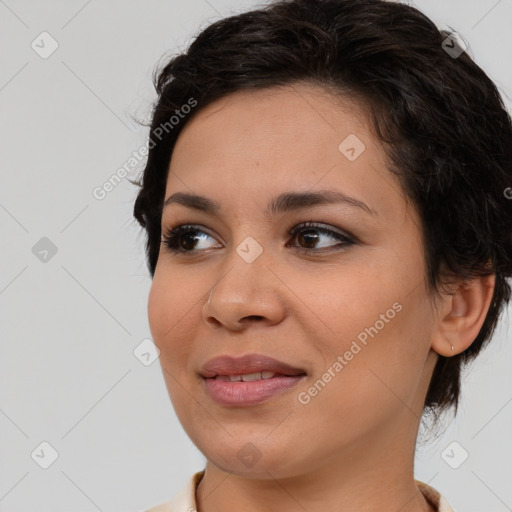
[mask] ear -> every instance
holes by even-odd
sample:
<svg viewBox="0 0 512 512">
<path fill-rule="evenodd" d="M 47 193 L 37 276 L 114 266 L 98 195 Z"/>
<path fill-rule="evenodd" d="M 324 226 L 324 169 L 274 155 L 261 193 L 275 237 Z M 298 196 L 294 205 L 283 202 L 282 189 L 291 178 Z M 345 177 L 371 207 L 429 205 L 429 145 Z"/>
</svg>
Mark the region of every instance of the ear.
<svg viewBox="0 0 512 512">
<path fill-rule="evenodd" d="M 493 296 L 495 284 L 495 274 L 459 282 L 452 293 L 443 295 L 443 302 L 437 311 L 437 325 L 432 338 L 432 350 L 445 357 L 449 357 L 461 353 L 472 344 L 481 329 L 489 308 Z"/>
</svg>

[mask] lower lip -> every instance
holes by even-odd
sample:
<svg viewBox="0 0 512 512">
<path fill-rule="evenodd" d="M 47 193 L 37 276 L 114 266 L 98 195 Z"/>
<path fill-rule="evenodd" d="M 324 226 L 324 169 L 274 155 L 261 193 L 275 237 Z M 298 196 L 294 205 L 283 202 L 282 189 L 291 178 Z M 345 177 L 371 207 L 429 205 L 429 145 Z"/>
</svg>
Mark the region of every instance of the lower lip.
<svg viewBox="0 0 512 512">
<path fill-rule="evenodd" d="M 212 378 L 205 379 L 207 393 L 213 400 L 222 405 L 230 406 L 248 406 L 260 403 L 279 393 L 287 390 L 297 385 L 306 375 L 294 376 L 286 376 L 276 376 L 269 379 L 265 379 L 245 382 L 241 381 L 233 382 L 220 380 Z"/>
</svg>

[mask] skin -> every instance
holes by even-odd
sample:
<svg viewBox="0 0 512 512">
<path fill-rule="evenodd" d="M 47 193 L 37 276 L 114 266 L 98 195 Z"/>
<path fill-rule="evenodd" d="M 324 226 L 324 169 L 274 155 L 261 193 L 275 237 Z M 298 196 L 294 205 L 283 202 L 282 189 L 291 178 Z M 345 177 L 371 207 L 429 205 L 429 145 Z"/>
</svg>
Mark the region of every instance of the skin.
<svg viewBox="0 0 512 512">
<path fill-rule="evenodd" d="M 187 254 L 173 254 L 162 245 L 149 297 L 148 314 L 153 340 L 160 350 L 160 361 L 171 401 L 183 428 L 207 460 L 206 471 L 196 493 L 199 512 L 324 510 L 400 512 L 432 511 L 414 482 L 414 451 L 423 405 L 436 360 L 465 350 L 478 334 L 493 294 L 494 276 L 455 287 L 434 307 L 425 287 L 425 265 L 419 217 L 386 167 L 386 156 L 356 104 L 333 96 L 317 86 L 298 83 L 284 87 L 230 94 L 197 112 L 180 133 L 170 164 L 165 197 L 179 191 L 203 195 L 221 204 L 218 216 L 171 203 L 162 214 L 162 231 L 180 224 L 199 224 L 203 230 L 196 243 Z M 263 353 L 305 369 L 308 375 L 301 385 L 252 407 L 227 407 L 218 404 L 206 395 L 198 371 L 210 358 L 223 354 Z M 283 192 L 334 189 L 364 202 L 375 214 L 341 203 L 266 216 L 266 202 Z M 309 389 L 366 328 L 374 325 L 396 302 L 403 307 L 368 342 L 307 404 L 299 403 L 298 394 Z M 341 246 L 336 238 L 313 230 L 316 240 L 288 234 L 291 227 L 310 220 L 356 237 L 356 244 Z M 350 162 L 337 147 L 352 132 L 367 146 L 357 159 Z M 249 264 L 235 250 L 250 235 L 264 249 L 261 255 Z M 261 458 L 250 467 L 236 455 L 250 441 Z"/>
</svg>

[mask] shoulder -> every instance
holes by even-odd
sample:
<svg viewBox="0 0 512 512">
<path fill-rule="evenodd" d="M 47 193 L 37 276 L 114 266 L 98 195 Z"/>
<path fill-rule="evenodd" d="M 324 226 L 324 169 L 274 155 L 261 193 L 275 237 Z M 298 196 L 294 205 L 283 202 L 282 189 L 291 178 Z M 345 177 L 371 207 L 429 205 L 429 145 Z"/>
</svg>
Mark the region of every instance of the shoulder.
<svg viewBox="0 0 512 512">
<path fill-rule="evenodd" d="M 204 474 L 204 470 L 203 470 L 192 475 L 187 482 L 177 494 L 171 499 L 165 502 L 161 503 L 141 512 L 191 512 L 196 510 L 195 490 L 198 484 Z"/>
<path fill-rule="evenodd" d="M 415 480 L 419 490 L 425 497 L 429 503 L 429 504 L 433 506 L 436 512 L 456 512 L 450 505 L 444 497 L 438 490 L 431 486 L 421 481 Z"/>
<path fill-rule="evenodd" d="M 169 501 L 162 503 L 144 511 L 142 512 L 174 512 L 173 508 L 172 507 L 172 500 L 169 500 Z"/>
</svg>

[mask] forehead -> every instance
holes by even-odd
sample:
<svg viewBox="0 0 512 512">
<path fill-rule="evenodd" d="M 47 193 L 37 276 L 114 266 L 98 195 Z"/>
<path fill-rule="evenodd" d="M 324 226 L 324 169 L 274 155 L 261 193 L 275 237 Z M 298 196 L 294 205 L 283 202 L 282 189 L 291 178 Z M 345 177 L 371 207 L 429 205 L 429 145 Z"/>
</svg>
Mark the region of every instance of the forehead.
<svg viewBox="0 0 512 512">
<path fill-rule="evenodd" d="M 185 126 L 177 140 L 170 163 L 165 197 L 177 191 L 190 192 L 216 198 L 218 202 L 235 205 L 239 208 L 258 198 L 292 190 L 311 190 L 315 188 L 333 188 L 347 194 L 358 196 L 365 202 L 381 203 L 381 209 L 386 207 L 382 196 L 391 191 L 383 187 L 383 182 L 392 182 L 393 178 L 385 168 L 386 158 L 381 146 L 370 131 L 362 111 L 355 102 L 335 97 L 320 87 L 302 84 L 276 88 L 236 92 L 211 103 L 196 113 Z M 401 193 L 396 184 L 391 183 L 397 196 Z"/>
<path fill-rule="evenodd" d="M 329 156 L 339 158 L 338 144 L 350 133 L 357 133 L 360 138 L 373 145 L 361 112 L 353 102 L 336 98 L 322 88 L 305 84 L 293 84 L 274 88 L 234 92 L 202 108 L 185 126 L 179 137 L 174 150 L 172 166 L 181 166 L 183 156 L 189 165 L 202 159 L 207 152 L 208 157 L 236 163 L 241 161 L 283 159 L 295 160 L 294 156 L 300 152 L 302 157 L 316 158 L 318 151 L 328 151 Z"/>
</svg>

